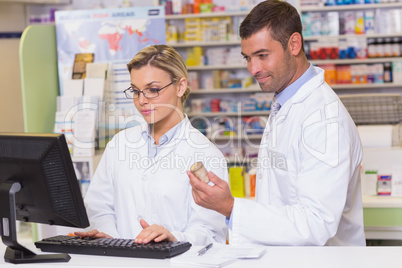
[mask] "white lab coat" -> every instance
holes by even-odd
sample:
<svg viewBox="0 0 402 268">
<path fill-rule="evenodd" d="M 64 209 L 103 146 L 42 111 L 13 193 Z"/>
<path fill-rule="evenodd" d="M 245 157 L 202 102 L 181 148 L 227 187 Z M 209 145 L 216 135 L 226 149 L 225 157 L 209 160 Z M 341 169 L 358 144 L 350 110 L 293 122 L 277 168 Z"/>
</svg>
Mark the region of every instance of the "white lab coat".
<svg viewBox="0 0 402 268">
<path fill-rule="evenodd" d="M 192 191 L 186 171 L 197 161 L 202 161 L 207 169 L 227 181 L 228 177 L 226 161 L 222 154 L 207 138 L 194 128 L 186 116 L 184 124 L 176 132 L 169 144 L 160 151 L 155 158 L 148 158 L 148 146 L 147 141 L 141 134 L 143 130 L 147 128 L 146 124 L 141 125 L 119 132 L 108 144 L 85 197 L 85 203 L 91 225 L 89 229 L 97 229 L 114 237 L 129 238 L 135 238 L 142 230 L 139 220 L 144 218 L 150 225 L 155 224 L 162 225 L 171 232 L 178 241 L 188 241 L 195 245 L 204 245 L 211 242 L 225 243 L 226 239 L 227 229 L 224 216 L 214 211 L 203 208 L 195 204 L 192 195 Z"/>
<path fill-rule="evenodd" d="M 360 180 L 360 165 L 362 158 L 362 151 L 360 139 L 354 123 L 347 111 L 337 96 L 324 80 L 324 70 L 315 67 L 317 75 L 301 87 L 294 96 L 283 105 L 272 122 L 268 123 L 264 132 L 259 152 L 256 188 L 256 202 L 249 200 L 235 199 L 232 217 L 232 230 L 228 232 L 230 244 L 253 243 L 268 245 L 345 245 L 354 246 L 365 245 Z"/>
</svg>

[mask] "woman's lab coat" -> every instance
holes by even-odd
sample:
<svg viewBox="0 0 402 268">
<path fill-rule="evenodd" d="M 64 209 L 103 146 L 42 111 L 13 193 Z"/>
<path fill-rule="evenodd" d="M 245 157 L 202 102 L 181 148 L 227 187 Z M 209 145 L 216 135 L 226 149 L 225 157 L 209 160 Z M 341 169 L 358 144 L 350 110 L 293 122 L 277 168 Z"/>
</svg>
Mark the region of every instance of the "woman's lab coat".
<svg viewBox="0 0 402 268">
<path fill-rule="evenodd" d="M 232 230 L 228 232 L 230 244 L 253 243 L 268 245 L 365 245 L 360 180 L 360 165 L 362 158 L 362 148 L 355 124 L 337 96 L 324 80 L 324 70 L 315 67 L 317 75 L 301 87 L 294 96 L 284 104 L 274 118 L 269 118 L 260 146 L 257 172 L 256 193 L 256 201 L 236 199 L 232 213 Z"/>
<path fill-rule="evenodd" d="M 90 230 L 97 229 L 114 237 L 129 238 L 135 238 L 142 230 L 140 219 L 146 220 L 150 225 L 155 224 L 163 225 L 178 241 L 188 241 L 195 245 L 202 245 L 216 241 L 222 243 L 226 241 L 227 228 L 224 216 L 214 211 L 203 208 L 195 204 L 192 195 L 187 172 L 195 161 L 202 161 L 207 169 L 227 181 L 228 177 L 226 161 L 222 154 L 208 139 L 192 126 L 186 116 L 184 124 L 176 132 L 169 144 L 160 151 L 155 158 L 148 158 L 148 144 L 142 133 L 148 126 L 144 124 L 119 132 L 108 144 L 92 180 L 85 198 L 85 202 L 91 226 Z"/>
</svg>

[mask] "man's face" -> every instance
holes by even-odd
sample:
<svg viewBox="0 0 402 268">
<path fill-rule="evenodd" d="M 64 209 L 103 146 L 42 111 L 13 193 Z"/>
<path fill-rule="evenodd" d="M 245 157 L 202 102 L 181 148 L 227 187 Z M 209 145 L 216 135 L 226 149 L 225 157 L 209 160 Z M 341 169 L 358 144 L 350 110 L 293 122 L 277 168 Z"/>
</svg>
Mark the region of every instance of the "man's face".
<svg viewBox="0 0 402 268">
<path fill-rule="evenodd" d="M 257 80 L 262 90 L 266 92 L 280 92 L 290 84 L 293 82 L 293 78 L 296 70 L 296 63 L 291 53 L 289 46 L 286 51 L 285 51 L 280 43 L 272 38 L 269 30 L 263 29 L 250 36 L 248 39 L 242 39 L 241 42 L 242 54 L 247 62 L 247 67 L 249 71 Z"/>
</svg>

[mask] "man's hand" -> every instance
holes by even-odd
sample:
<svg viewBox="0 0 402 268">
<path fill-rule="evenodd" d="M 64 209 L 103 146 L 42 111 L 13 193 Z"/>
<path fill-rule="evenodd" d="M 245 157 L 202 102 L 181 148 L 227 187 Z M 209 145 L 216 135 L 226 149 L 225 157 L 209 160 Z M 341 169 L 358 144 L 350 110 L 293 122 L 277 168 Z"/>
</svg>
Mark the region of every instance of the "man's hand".
<svg viewBox="0 0 402 268">
<path fill-rule="evenodd" d="M 73 233 L 77 236 L 84 237 L 88 237 L 105 238 L 111 238 L 113 237 L 103 232 L 99 232 L 98 230 L 94 229 L 94 230 L 87 232 L 75 232 Z"/>
<path fill-rule="evenodd" d="M 143 229 L 140 233 L 135 239 L 134 242 L 137 243 L 147 243 L 153 240 L 156 242 L 159 242 L 164 240 L 171 241 L 177 241 L 177 239 L 165 228 L 163 226 L 154 224 L 150 226 L 145 220 L 141 219 L 140 223 Z"/>
<path fill-rule="evenodd" d="M 190 171 L 186 171 L 190 179 L 190 183 L 192 187 L 192 193 L 195 203 L 205 208 L 214 210 L 222 214 L 227 217 L 230 217 L 233 208 L 234 202 L 234 198 L 232 197 L 228 183 L 218 177 L 212 172 L 208 172 L 208 176 L 210 180 L 215 185 L 211 186 L 201 181 L 194 175 Z"/>
</svg>

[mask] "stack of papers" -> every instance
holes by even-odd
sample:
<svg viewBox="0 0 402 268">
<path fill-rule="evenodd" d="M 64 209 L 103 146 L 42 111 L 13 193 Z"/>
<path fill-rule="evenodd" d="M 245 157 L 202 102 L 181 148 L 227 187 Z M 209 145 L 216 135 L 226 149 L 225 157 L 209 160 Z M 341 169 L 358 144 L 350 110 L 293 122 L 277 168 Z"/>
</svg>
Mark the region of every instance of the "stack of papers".
<svg viewBox="0 0 402 268">
<path fill-rule="evenodd" d="M 251 245 L 241 246 L 236 246 L 226 245 L 215 243 L 206 253 L 200 256 L 196 253 L 203 247 L 193 247 L 188 251 L 182 254 L 172 258 L 170 261 L 171 264 L 189 267 L 193 266 L 198 267 L 222 267 L 229 264 L 234 262 L 239 259 L 244 259 L 259 258 L 265 254 L 266 248 L 262 246 Z"/>
</svg>

